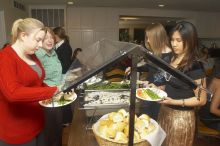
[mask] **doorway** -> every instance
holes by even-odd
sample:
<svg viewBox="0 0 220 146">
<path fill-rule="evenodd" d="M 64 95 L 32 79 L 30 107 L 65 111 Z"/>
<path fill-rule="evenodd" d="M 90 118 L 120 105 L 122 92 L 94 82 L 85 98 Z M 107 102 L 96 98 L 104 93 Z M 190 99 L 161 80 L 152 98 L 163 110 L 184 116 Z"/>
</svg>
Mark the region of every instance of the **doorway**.
<svg viewBox="0 0 220 146">
<path fill-rule="evenodd" d="M 145 28 L 149 25 L 156 23 L 161 23 L 165 28 L 168 34 L 173 25 L 174 27 L 176 23 L 177 22 L 184 19 L 183 18 L 171 17 L 162 17 L 144 16 L 127 16 L 121 15 L 119 18 L 119 39 L 122 34 L 123 34 L 121 30 L 125 30 L 125 28 L 127 33 L 128 31 L 127 38 L 129 42 L 132 42 L 141 45 L 145 44 L 144 43 L 145 37 Z"/>
</svg>

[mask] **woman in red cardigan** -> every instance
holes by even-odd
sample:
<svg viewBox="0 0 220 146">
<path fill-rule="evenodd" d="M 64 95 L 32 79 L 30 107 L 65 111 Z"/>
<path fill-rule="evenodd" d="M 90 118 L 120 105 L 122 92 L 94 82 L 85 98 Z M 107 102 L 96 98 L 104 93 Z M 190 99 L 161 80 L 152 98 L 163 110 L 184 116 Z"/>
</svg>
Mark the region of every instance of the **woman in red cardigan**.
<svg viewBox="0 0 220 146">
<path fill-rule="evenodd" d="M 44 146 L 43 127 L 44 129 L 44 115 L 42 107 L 38 103 L 39 101 L 51 98 L 54 94 L 58 92 L 58 87 L 48 87 L 43 81 L 45 74 L 44 70 L 41 64 L 34 54 L 37 49 L 42 46 L 42 41 L 45 35 L 44 25 L 39 21 L 30 17 L 25 19 L 19 19 L 14 22 L 12 29 L 12 46 L 9 45 L 0 51 L 0 120 L 0 146 Z"/>
</svg>

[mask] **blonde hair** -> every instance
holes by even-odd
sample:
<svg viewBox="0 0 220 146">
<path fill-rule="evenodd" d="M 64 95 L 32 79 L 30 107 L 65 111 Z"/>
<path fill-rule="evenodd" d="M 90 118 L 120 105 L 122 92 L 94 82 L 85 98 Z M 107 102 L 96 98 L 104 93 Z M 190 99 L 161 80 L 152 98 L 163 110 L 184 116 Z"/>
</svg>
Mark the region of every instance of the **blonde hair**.
<svg viewBox="0 0 220 146">
<path fill-rule="evenodd" d="M 163 26 L 163 25 L 159 23 L 154 23 L 156 24 L 149 25 L 145 30 L 145 41 L 146 43 L 148 39 L 149 41 L 150 48 L 154 53 L 155 55 L 160 57 L 162 53 L 162 50 L 166 48 L 164 47 L 170 47 L 170 45 L 168 37 L 166 31 Z"/>
<path fill-rule="evenodd" d="M 34 30 L 32 29 L 40 29 L 44 30 L 44 24 L 40 21 L 36 19 L 32 18 L 27 18 L 23 19 L 19 19 L 14 22 L 12 28 L 12 44 L 15 43 L 19 36 L 21 32 L 25 32 L 29 34 Z"/>
</svg>

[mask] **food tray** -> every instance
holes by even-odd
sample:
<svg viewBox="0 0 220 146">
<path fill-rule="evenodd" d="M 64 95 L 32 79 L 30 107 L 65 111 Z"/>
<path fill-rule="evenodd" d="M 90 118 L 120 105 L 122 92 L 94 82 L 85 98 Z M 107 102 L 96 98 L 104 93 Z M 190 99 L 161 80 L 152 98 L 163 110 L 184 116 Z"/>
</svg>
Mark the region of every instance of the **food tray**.
<svg viewBox="0 0 220 146">
<path fill-rule="evenodd" d="M 130 90 L 122 89 L 111 89 L 107 90 L 85 90 L 84 100 L 84 104 L 83 104 L 85 108 L 92 108 L 90 107 L 99 108 L 108 108 L 113 106 L 115 107 L 119 106 L 119 107 L 127 105 L 129 105 Z"/>
<path fill-rule="evenodd" d="M 85 90 L 85 94 L 84 98 L 83 107 L 86 111 L 86 115 L 89 116 L 98 116 L 114 111 L 119 109 L 122 108 L 128 109 L 129 108 L 130 90 L 126 89 L 111 89 L 107 90 Z M 96 95 L 101 95 L 103 92 L 108 94 L 113 94 L 123 95 L 123 93 L 126 93 L 127 96 L 123 98 L 127 98 L 126 102 L 105 103 L 87 104 L 88 100 L 87 102 L 86 98 L 88 94 L 94 94 L 92 95 L 98 94 Z M 139 100 L 135 101 L 138 102 L 138 101 Z M 106 98 L 108 98 L 107 96 Z"/>
</svg>

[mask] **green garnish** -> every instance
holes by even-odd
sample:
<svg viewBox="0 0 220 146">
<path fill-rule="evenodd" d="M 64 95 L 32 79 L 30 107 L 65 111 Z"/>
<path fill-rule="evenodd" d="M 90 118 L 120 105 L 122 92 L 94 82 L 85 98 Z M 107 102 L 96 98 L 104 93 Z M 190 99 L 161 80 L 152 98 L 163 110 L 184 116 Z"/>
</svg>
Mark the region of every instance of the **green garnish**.
<svg viewBox="0 0 220 146">
<path fill-rule="evenodd" d="M 128 84 L 112 83 L 107 83 L 109 84 L 104 83 L 101 83 L 97 84 L 89 85 L 84 89 L 91 90 L 97 90 L 112 89 L 129 89 L 130 87 L 130 85 Z"/>
<path fill-rule="evenodd" d="M 158 95 L 153 91 L 149 89 L 144 89 L 143 92 L 145 93 L 154 100 L 159 99 L 160 99 L 160 96 Z"/>
<path fill-rule="evenodd" d="M 59 101 L 57 101 L 59 105 L 64 105 L 67 101 L 66 99 L 65 101 L 64 95 L 62 96 L 61 97 Z"/>
</svg>

